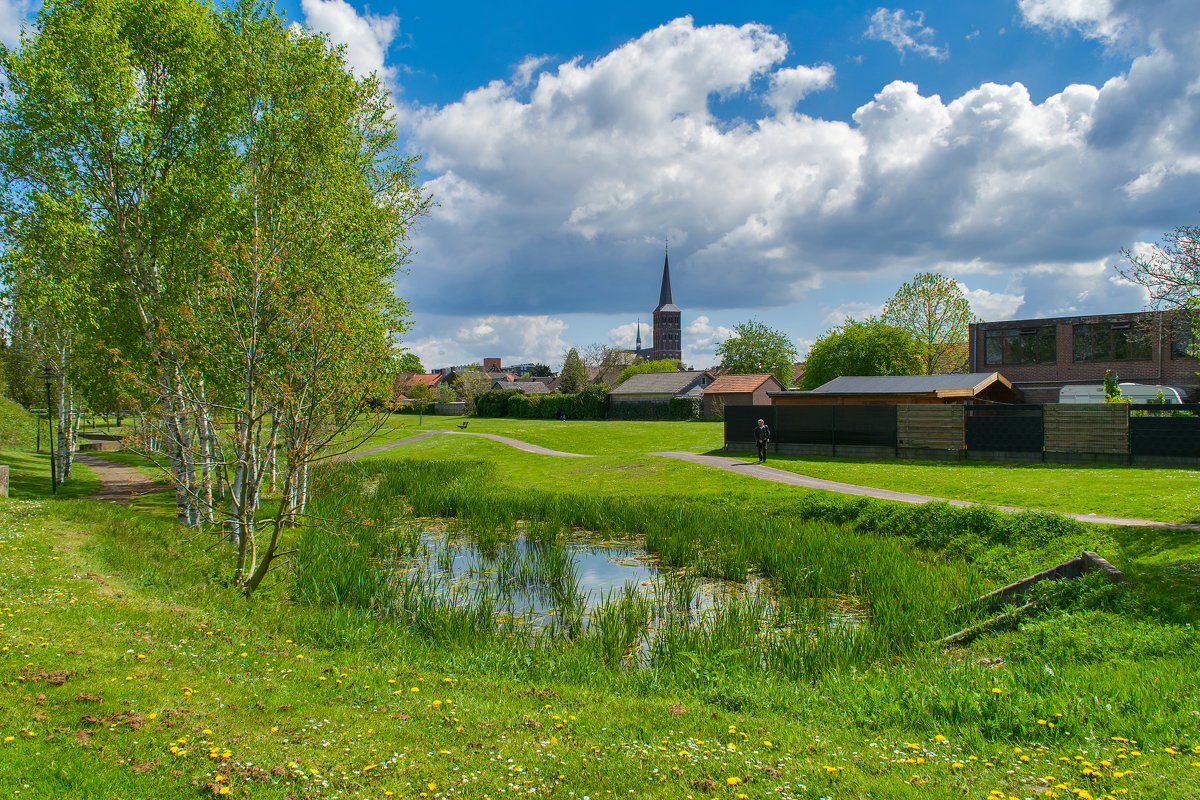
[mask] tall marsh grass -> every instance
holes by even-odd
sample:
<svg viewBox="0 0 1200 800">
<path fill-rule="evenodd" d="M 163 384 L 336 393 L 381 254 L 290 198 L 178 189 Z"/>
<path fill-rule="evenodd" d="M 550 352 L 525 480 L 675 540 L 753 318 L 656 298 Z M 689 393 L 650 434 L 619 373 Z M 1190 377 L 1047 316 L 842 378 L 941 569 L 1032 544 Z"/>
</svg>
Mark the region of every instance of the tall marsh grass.
<svg viewBox="0 0 1200 800">
<path fill-rule="evenodd" d="M 430 641 L 476 642 L 482 637 L 509 636 L 535 647 L 575 640 L 612 668 L 646 666 L 684 674 L 715 669 L 765 670 L 803 679 L 909 652 L 965 621 L 946 617 L 947 610 L 967 603 L 985 588 L 976 570 L 960 559 L 929 559 L 918 546 L 935 547 L 939 530 L 961 523 L 957 509 L 939 508 L 921 513 L 933 523 L 930 531 L 914 523 L 918 516 L 891 513 L 872 505 L 843 509 L 815 507 L 817 520 L 765 513 L 730 514 L 707 503 L 637 497 L 601 497 L 582 493 L 515 488 L 500 483 L 489 463 L 392 460 L 338 465 L 320 474 L 309 511 L 318 519 L 351 519 L 354 525 L 312 525 L 301 535 L 295 570 L 296 594 L 304 603 L 361 609 L 404 625 Z M 498 584 L 512 590 L 535 590 L 554 600 L 555 610 L 548 620 L 489 596 L 440 583 L 436 575 L 389 572 L 384 563 L 420 548 L 418 518 L 450 519 L 455 533 L 471 540 L 493 569 Z M 564 539 L 585 535 L 636 537 L 669 574 L 652 598 L 628 586 L 608 592 L 586 615 Z M 698 578 L 735 582 L 760 581 L 770 590 L 720 600 L 702 614 L 695 614 Z M 452 559 L 449 542 L 435 562 L 447 574 Z M 849 604 L 856 610 L 849 616 L 836 610 Z M 524 547 L 512 546 L 519 532 Z"/>
</svg>

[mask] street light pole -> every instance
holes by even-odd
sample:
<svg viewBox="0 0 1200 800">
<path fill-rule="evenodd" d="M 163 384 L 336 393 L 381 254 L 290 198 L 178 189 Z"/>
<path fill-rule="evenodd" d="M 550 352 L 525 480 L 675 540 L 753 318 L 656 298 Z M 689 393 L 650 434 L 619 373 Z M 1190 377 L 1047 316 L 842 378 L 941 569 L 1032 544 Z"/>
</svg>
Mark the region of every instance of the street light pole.
<svg viewBox="0 0 1200 800">
<path fill-rule="evenodd" d="M 55 376 L 51 369 L 47 366 L 44 373 L 47 402 L 48 434 L 49 438 L 49 446 L 51 461 L 51 473 L 52 494 L 57 495 L 57 476 L 56 449 L 53 434 L 51 411 L 51 382 Z"/>
</svg>

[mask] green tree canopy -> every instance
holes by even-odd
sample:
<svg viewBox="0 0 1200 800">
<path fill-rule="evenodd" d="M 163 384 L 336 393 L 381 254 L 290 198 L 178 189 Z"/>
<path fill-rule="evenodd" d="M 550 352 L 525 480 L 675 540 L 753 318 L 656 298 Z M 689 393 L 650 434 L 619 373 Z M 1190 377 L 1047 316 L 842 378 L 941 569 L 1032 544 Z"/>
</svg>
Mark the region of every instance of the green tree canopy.
<svg viewBox="0 0 1200 800">
<path fill-rule="evenodd" d="M 425 374 L 424 368 L 416 354 L 410 351 L 406 351 L 399 356 L 397 367 L 399 371 L 403 373 Z"/>
<path fill-rule="evenodd" d="M 561 380 L 559 389 L 565 394 L 573 394 L 581 391 L 588 382 L 587 370 L 576 348 L 571 348 L 565 356 L 563 367 L 560 374 Z"/>
<path fill-rule="evenodd" d="M 812 345 L 805 363 L 805 370 L 800 389 L 811 390 L 843 375 L 862 376 L 903 375 L 919 372 L 921 367 L 920 348 L 908 332 L 872 317 L 861 322 L 849 319 L 841 326 L 829 330 Z"/>
<path fill-rule="evenodd" d="M 797 352 L 793 342 L 784 332 L 773 329 L 754 319 L 734 326 L 734 334 L 716 347 L 716 355 L 720 357 L 722 368 L 734 374 L 772 373 L 785 388 L 791 383 Z"/>
<path fill-rule="evenodd" d="M 921 368 L 925 374 L 965 372 L 967 367 L 967 344 L 969 324 L 976 320 L 958 283 L 951 278 L 937 273 L 920 273 L 915 276 L 912 282 L 903 284 L 884 306 L 882 320 L 909 333 L 920 349 Z"/>
<path fill-rule="evenodd" d="M 325 36 L 288 27 L 268 2 L 237 0 L 221 9 L 197 0 L 48 0 L 18 49 L 0 49 L 0 66 L 9 86 L 0 98 L 0 161 L 5 231 L 15 219 L 44 222 L 57 235 L 31 233 L 26 242 L 60 241 L 71 246 L 71 273 L 86 290 L 71 310 L 93 332 L 86 351 L 119 356 L 124 379 L 138 390 L 148 434 L 170 462 L 180 521 L 228 531 L 238 559 L 233 581 L 248 593 L 258 586 L 276 557 L 280 531 L 305 510 L 309 462 L 352 446 L 367 399 L 388 395 L 409 310 L 393 292 L 394 276 L 408 260 L 410 227 L 431 205 L 417 178 L 416 159 L 402 155 L 388 94 L 376 78 L 357 79 Z M 286 452 L 282 496 L 269 521 L 257 518 L 262 476 L 279 448 Z M 17 248 L 39 257 L 15 264 L 15 277 L 27 285 L 52 263 L 44 246 Z M 226 514 L 214 509 L 214 485 L 230 503 Z"/>
<path fill-rule="evenodd" d="M 1149 296 L 1149 307 L 1163 315 L 1155 319 L 1148 316 L 1141 333 L 1149 339 L 1160 334 L 1149 327 L 1164 321 L 1171 325 L 1179 339 L 1185 339 L 1180 334 L 1190 329 L 1190 341 L 1185 345 L 1187 354 L 1194 356 L 1200 355 L 1200 258 L 1200 226 L 1181 225 L 1164 234 L 1159 243 L 1137 252 L 1126 249 L 1120 251 L 1126 263 L 1117 266 L 1116 271 L 1124 278 L 1145 288 Z"/>
<path fill-rule="evenodd" d="M 645 361 L 626 367 L 621 373 L 617 380 L 615 385 L 619 385 L 636 374 L 663 372 L 673 372 L 683 368 L 682 361 L 675 359 L 663 359 L 659 360 Z"/>
</svg>

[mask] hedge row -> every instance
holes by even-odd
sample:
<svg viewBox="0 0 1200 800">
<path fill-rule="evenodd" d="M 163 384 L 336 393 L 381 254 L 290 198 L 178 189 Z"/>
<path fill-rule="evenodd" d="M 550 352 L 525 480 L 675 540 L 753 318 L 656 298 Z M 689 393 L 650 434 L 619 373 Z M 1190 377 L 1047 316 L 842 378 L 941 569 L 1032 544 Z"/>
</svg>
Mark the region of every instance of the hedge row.
<svg viewBox="0 0 1200 800">
<path fill-rule="evenodd" d="M 668 403 L 648 401 L 628 403 L 609 403 L 607 387 L 595 383 L 574 394 L 528 395 L 518 389 L 494 389 L 482 393 L 475 398 L 475 415 L 482 417 L 508 417 L 554 419 L 560 412 L 569 419 L 672 420 L 694 419 L 699 416 L 702 404 L 701 398 L 673 398 Z"/>
<path fill-rule="evenodd" d="M 601 385 L 589 385 L 577 394 L 528 395 L 518 389 L 490 390 L 482 393 L 475 398 L 475 415 L 486 417 L 508 417 L 553 419 L 561 412 L 569 419 L 606 419 L 608 389 Z"/>
</svg>

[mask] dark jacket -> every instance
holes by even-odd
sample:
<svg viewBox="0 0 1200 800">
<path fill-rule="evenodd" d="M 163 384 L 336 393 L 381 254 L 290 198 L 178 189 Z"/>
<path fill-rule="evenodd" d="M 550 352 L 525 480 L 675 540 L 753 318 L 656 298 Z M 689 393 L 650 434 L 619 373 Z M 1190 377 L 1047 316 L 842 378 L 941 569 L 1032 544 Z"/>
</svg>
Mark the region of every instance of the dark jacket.
<svg viewBox="0 0 1200 800">
<path fill-rule="evenodd" d="M 769 427 L 765 424 L 761 426 L 756 426 L 755 433 L 756 442 L 762 442 L 769 441 L 770 435 Z"/>
</svg>

